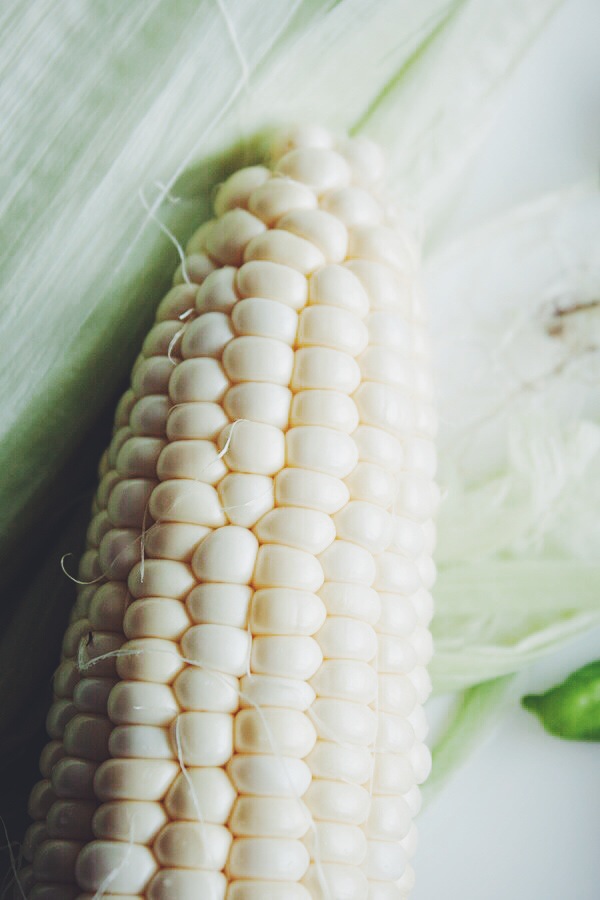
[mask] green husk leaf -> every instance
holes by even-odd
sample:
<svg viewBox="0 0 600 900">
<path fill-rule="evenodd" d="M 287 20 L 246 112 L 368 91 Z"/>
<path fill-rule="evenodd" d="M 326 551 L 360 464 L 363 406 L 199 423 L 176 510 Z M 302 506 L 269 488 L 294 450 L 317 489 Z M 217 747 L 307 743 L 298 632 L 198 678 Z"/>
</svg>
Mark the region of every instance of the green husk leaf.
<svg viewBox="0 0 600 900">
<path fill-rule="evenodd" d="M 426 783 L 422 788 L 424 801 L 426 805 L 433 801 L 459 767 L 463 765 L 481 743 L 491 728 L 501 708 L 507 705 L 509 693 L 514 683 L 512 675 L 489 680 L 463 691 L 456 699 L 448 721 L 441 735 L 435 742 L 432 749 L 432 771 Z"/>
</svg>

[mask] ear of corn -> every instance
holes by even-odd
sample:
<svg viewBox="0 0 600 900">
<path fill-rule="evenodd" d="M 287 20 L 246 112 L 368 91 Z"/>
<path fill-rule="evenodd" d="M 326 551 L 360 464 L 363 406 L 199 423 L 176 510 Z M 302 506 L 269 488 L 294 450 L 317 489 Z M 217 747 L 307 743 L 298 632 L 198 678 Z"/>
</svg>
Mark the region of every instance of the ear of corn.
<svg viewBox="0 0 600 900">
<path fill-rule="evenodd" d="M 425 314 L 418 284 L 416 250 L 409 236 L 390 224 L 378 188 L 384 170 L 380 151 L 365 140 L 337 141 L 320 127 L 289 132 L 276 142 L 272 166 L 241 169 L 219 188 L 214 218 L 195 232 L 134 368 L 130 387 L 118 406 L 112 443 L 102 458 L 78 597 L 64 641 L 47 724 L 50 741 L 40 757 L 41 780 L 32 790 L 22 886 L 31 899 L 102 896 L 247 900 L 312 897 L 383 900 L 408 896 L 420 790 L 430 766 L 422 704 L 427 697 L 435 509 L 435 432 Z"/>
</svg>

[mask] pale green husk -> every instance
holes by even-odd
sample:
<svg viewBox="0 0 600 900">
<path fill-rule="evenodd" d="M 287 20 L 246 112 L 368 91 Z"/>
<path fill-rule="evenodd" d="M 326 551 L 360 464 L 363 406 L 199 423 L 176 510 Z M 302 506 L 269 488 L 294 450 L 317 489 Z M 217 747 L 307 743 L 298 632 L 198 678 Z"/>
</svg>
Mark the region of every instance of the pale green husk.
<svg viewBox="0 0 600 900">
<path fill-rule="evenodd" d="M 518 670 L 572 636 L 600 624 L 600 531 L 597 512 L 600 502 L 600 196 L 595 185 L 583 185 L 526 206 L 446 248 L 429 261 L 428 272 L 442 420 L 440 438 L 440 481 L 444 497 L 439 518 L 437 613 L 434 621 L 435 655 L 432 666 L 433 683 L 441 690 L 457 689 Z"/>
</svg>

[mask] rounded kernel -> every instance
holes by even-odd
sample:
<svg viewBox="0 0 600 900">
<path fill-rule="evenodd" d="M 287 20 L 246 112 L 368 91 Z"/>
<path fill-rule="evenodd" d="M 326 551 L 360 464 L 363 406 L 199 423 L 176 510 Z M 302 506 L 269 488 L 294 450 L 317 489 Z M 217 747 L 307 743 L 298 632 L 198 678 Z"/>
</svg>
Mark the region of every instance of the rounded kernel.
<svg viewBox="0 0 600 900">
<path fill-rule="evenodd" d="M 266 167 L 258 165 L 242 168 L 235 172 L 220 185 L 215 196 L 214 207 L 216 216 L 221 216 L 229 210 L 238 207 L 246 208 L 252 196 L 261 186 L 269 182 L 270 172 Z"/>
<path fill-rule="evenodd" d="M 279 507 L 267 513 L 256 525 L 254 531 L 260 543 L 278 543 L 297 548 L 316 555 L 324 550 L 335 538 L 335 527 L 330 517 L 324 513 L 314 510 L 290 507 Z"/>
<path fill-rule="evenodd" d="M 343 157 L 333 150 L 327 148 L 310 146 L 291 150 L 280 159 L 277 166 L 277 172 L 308 185 L 318 194 L 345 186 L 351 181 L 351 171 L 349 165 Z"/>
<path fill-rule="evenodd" d="M 275 497 L 278 505 L 316 509 L 331 515 L 341 508 L 349 499 L 348 491 L 343 481 L 334 476 L 323 473 L 300 468 L 285 468 L 275 477 Z"/>
<path fill-rule="evenodd" d="M 294 355 L 293 368 L 293 374 L 291 380 L 291 388 L 296 391 L 310 389 L 334 390 L 351 395 L 358 387 L 360 383 L 360 370 L 354 358 L 348 354 L 328 347 L 314 346 L 299 348 Z"/>
<path fill-rule="evenodd" d="M 219 437 L 218 446 L 224 453 L 224 459 L 231 470 L 250 474 L 265 475 L 273 475 L 283 467 L 285 462 L 285 437 L 281 430 L 268 424 L 244 420 L 239 420 L 223 430 Z"/>
<path fill-rule="evenodd" d="M 216 311 L 210 311 L 203 314 L 194 320 L 186 324 L 181 341 L 181 354 L 184 359 L 203 357 L 219 358 L 228 342 L 234 337 L 234 333 L 229 316 L 224 313 Z"/>
<path fill-rule="evenodd" d="M 320 304 L 342 308 L 362 319 L 369 313 L 369 298 L 358 277 L 344 265 L 329 264 L 323 267 L 312 275 L 309 282 L 309 304 Z"/>
<path fill-rule="evenodd" d="M 244 253 L 249 243 L 266 230 L 264 223 L 250 213 L 243 209 L 230 209 L 221 215 L 208 235 L 206 242 L 208 253 L 222 265 L 231 266 L 241 266 L 244 260 Z"/>
<path fill-rule="evenodd" d="M 239 298 L 235 285 L 237 268 L 226 266 L 217 269 L 209 274 L 197 291 L 195 307 L 198 312 L 218 311 L 229 313 Z"/>
<path fill-rule="evenodd" d="M 116 800 L 102 804 L 95 812 L 92 822 L 93 831 L 96 838 L 121 841 L 132 841 L 137 844 L 150 844 L 168 820 L 162 804 L 155 802 L 124 800 Z"/>
<path fill-rule="evenodd" d="M 309 469 L 342 479 L 352 471 L 357 461 L 357 451 L 353 437 L 330 428 L 319 426 L 297 426 L 292 428 L 285 434 L 286 459 L 288 466 Z"/>
<path fill-rule="evenodd" d="M 231 420 L 247 420 L 270 425 L 279 429 L 283 429 L 287 427 L 292 396 L 290 390 L 283 385 L 257 382 L 242 382 L 231 387 L 225 396 L 224 405 L 227 414 Z"/>
<path fill-rule="evenodd" d="M 269 588 L 273 587 L 292 588 L 314 592 L 318 591 L 324 580 L 323 570 L 317 557 L 297 549 L 275 544 L 264 544 L 259 548 L 253 583 L 256 588 Z"/>
<path fill-rule="evenodd" d="M 86 845 L 78 856 L 76 867 L 77 883 L 85 890 L 98 891 L 110 876 L 110 885 L 113 891 L 134 894 L 144 890 L 148 882 L 158 868 L 156 860 L 150 850 L 144 846 L 111 841 L 93 841 Z"/>
<path fill-rule="evenodd" d="M 232 313 L 232 322 L 238 335 L 251 335 L 274 339 L 290 345 L 295 343 L 298 324 L 298 317 L 294 309 L 287 305 L 278 301 L 261 298 L 248 298 L 238 302 Z"/>
<path fill-rule="evenodd" d="M 131 640 L 144 637 L 162 637 L 166 640 L 177 641 L 189 626 L 190 621 L 184 606 L 179 600 L 174 600 L 167 597 L 147 597 L 142 600 L 136 600 L 128 607 L 123 620 L 123 629 L 125 636 Z"/>
<path fill-rule="evenodd" d="M 311 771 L 305 762 L 297 758 L 271 755 L 274 748 L 270 748 L 263 754 L 252 754 L 237 753 L 228 764 L 228 772 L 239 794 L 253 794 L 263 796 L 286 797 L 300 797 L 305 793 L 311 781 Z"/>
<path fill-rule="evenodd" d="M 206 583 L 197 585 L 188 595 L 186 602 L 186 606 L 193 621 L 198 624 L 218 624 L 227 625 L 243 629 L 247 628 L 249 608 L 252 597 L 252 589 L 249 585 L 242 583 Z"/>
<path fill-rule="evenodd" d="M 94 790 L 99 801 L 122 800 L 157 801 L 162 799 L 179 771 L 178 764 L 170 760 L 134 759 L 110 759 L 101 764 L 96 773 L 94 780 Z"/>
<path fill-rule="evenodd" d="M 215 440 L 220 432 L 229 420 L 221 405 L 216 403 L 203 402 L 193 403 L 183 404 L 170 408 L 166 425 L 166 432 L 169 440 L 174 441 L 185 439 L 192 439 Z"/>
<path fill-rule="evenodd" d="M 219 766 L 225 764 L 231 757 L 233 750 L 233 717 L 227 713 L 199 711 L 188 711 L 180 714 L 171 728 L 171 738 L 173 745 L 177 747 L 178 758 L 187 766 Z"/>
<path fill-rule="evenodd" d="M 222 508 L 231 524 L 249 528 L 253 526 L 266 512 L 274 506 L 274 492 L 272 479 L 266 476 L 240 473 L 233 473 L 226 476 L 219 484 L 218 491 Z"/>
<path fill-rule="evenodd" d="M 264 382 L 286 386 L 290 383 L 294 362 L 294 352 L 290 346 L 282 341 L 266 337 L 250 336 L 240 336 L 231 341 L 225 349 L 223 356 L 223 365 L 228 376 L 232 382 Z"/>
<path fill-rule="evenodd" d="M 308 293 L 306 280 L 301 273 L 288 266 L 266 260 L 255 260 L 246 263 L 237 271 L 236 284 L 240 297 L 259 297 L 278 301 L 286 304 L 296 310 L 303 308 L 306 303 Z"/>
<path fill-rule="evenodd" d="M 228 820 L 236 795 L 228 776 L 222 768 L 203 767 L 205 768 L 189 768 L 188 773 L 189 779 L 179 774 L 165 798 L 165 807 L 172 820 L 187 820 L 198 821 L 199 817 L 204 821 L 211 824 L 224 825 Z"/>
<path fill-rule="evenodd" d="M 277 223 L 277 228 L 290 232 L 309 241 L 321 251 L 326 261 L 335 263 L 340 262 L 345 258 L 348 244 L 348 232 L 343 223 L 333 215 L 321 209 L 301 209 L 291 211 L 283 215 Z"/>
<path fill-rule="evenodd" d="M 310 274 L 324 264 L 325 259 L 321 251 L 311 242 L 288 232 L 276 229 L 272 229 L 261 234 L 254 238 L 247 244 L 244 255 L 244 262 L 255 261 L 268 261 L 294 269 L 300 274 L 305 276 Z"/>
<path fill-rule="evenodd" d="M 270 227 L 282 216 L 292 210 L 317 208 L 317 200 L 313 191 L 308 187 L 299 182 L 295 182 L 287 178 L 272 177 L 253 191 L 249 198 L 248 209 Z"/>
<path fill-rule="evenodd" d="M 251 581 L 258 550 L 258 540 L 252 532 L 245 528 L 230 525 L 217 529 L 209 534 L 200 544 L 192 559 L 192 568 L 199 581 L 247 584 Z"/>
<path fill-rule="evenodd" d="M 313 305 L 303 309 L 299 316 L 297 342 L 299 346 L 322 346 L 348 353 L 353 357 L 357 356 L 365 349 L 368 339 L 367 328 L 361 319 L 354 313 L 337 306 L 319 305 Z"/>
<path fill-rule="evenodd" d="M 292 404 L 290 419 L 290 425 L 314 425 L 334 428 L 349 434 L 353 432 L 357 426 L 359 421 L 358 413 L 354 401 L 345 394 L 332 390 L 306 390 L 295 394 Z"/>
<path fill-rule="evenodd" d="M 219 361 L 208 357 L 200 357 L 198 358 L 186 359 L 175 367 L 171 367 L 171 374 L 168 384 L 168 390 L 171 401 L 175 404 L 191 402 L 221 402 L 229 385 L 227 377 Z"/>
<path fill-rule="evenodd" d="M 190 628 L 183 637 L 181 644 L 184 656 L 205 668 L 212 669 L 231 675 L 241 675 L 247 670 L 251 637 L 246 631 L 228 626 L 220 625 L 204 624 Z"/>
</svg>

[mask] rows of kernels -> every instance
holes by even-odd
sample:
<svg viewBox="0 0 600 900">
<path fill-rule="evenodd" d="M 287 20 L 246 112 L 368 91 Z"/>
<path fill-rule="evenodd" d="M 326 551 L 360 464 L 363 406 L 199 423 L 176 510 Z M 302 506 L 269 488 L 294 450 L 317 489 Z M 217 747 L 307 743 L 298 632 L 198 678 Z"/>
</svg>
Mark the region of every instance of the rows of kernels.
<svg viewBox="0 0 600 900">
<path fill-rule="evenodd" d="M 84 847 L 76 864 L 81 887 L 93 892 L 110 875 L 110 895 L 251 899 L 325 896 L 323 878 L 336 897 L 401 897 L 411 878 L 408 868 L 395 890 L 400 842 L 410 856 L 416 833 L 406 825 L 419 808 L 416 783 L 427 768 L 426 754 L 415 748 L 426 730 L 419 704 L 427 697 L 433 530 L 430 523 L 433 418 L 424 338 L 410 319 L 410 254 L 382 224 L 382 206 L 365 188 L 380 177 L 379 151 L 359 139 L 334 149 L 333 137 L 319 128 L 293 134 L 272 175 L 261 165 L 240 171 L 219 188 L 215 202 L 216 216 L 194 235 L 133 371 L 132 386 L 119 408 L 114 443 L 103 461 L 99 500 L 107 508 L 90 529 L 90 542 L 101 550 L 85 554 L 79 576 L 90 580 L 103 569 L 122 593 L 101 599 L 94 653 L 113 649 L 110 635 L 128 638 L 128 655 L 97 664 L 91 674 L 105 677 L 101 702 L 112 719 L 104 735 L 109 755 L 82 793 L 103 803 L 92 819 L 95 840 Z M 403 819 L 404 838 L 378 834 L 377 822 Z M 145 524 L 145 567 L 131 546 Z M 399 614 L 398 596 L 411 591 L 412 616 Z M 88 679 L 83 703 L 102 691 Z M 86 632 L 79 626 L 68 639 L 72 650 Z M 389 515 L 394 494 L 403 517 Z M 94 747 L 89 724 L 81 732 Z"/>
<path fill-rule="evenodd" d="M 78 574 L 79 580 L 93 583 L 80 585 L 69 628 L 63 642 L 62 661 L 54 677 L 54 702 L 48 715 L 47 728 L 52 740 L 41 753 L 40 770 L 45 779 L 32 792 L 30 811 L 35 821 L 25 838 L 25 855 L 33 864 L 34 893 L 67 897 L 74 884 L 74 865 L 81 843 L 93 837 L 92 823 L 97 804 L 93 789 L 93 779 L 98 766 L 109 754 L 110 721 L 107 715 L 108 697 L 116 676 L 114 661 L 105 661 L 80 673 L 78 664 L 83 642 L 87 644 L 84 654 L 85 660 L 119 649 L 123 641 L 122 623 L 127 594 L 124 584 L 114 579 L 124 578 L 139 549 L 139 529 L 118 529 L 108 510 L 110 498 L 118 484 L 125 491 L 133 463 L 149 478 L 155 478 L 156 439 L 162 447 L 165 422 L 154 414 L 152 429 L 144 428 L 144 415 L 136 417 L 136 432 L 128 424 L 140 399 L 132 388 L 124 394 L 117 408 L 113 441 L 99 464 L 100 484 L 93 501 L 92 518 L 87 535 L 87 549 L 81 561 Z M 148 356 L 156 354 L 158 348 L 147 341 Z M 165 397 L 157 394 L 157 399 L 164 404 Z M 102 576 L 113 579 L 101 584 Z M 148 433 L 149 446 L 142 444 Z"/>
<path fill-rule="evenodd" d="M 224 400 L 229 415 L 238 420 L 225 458 L 234 472 L 221 497 L 234 503 L 230 515 L 252 528 L 259 547 L 253 578 L 254 591 L 250 608 L 251 653 L 247 672 L 241 680 L 240 709 L 235 718 L 235 753 L 227 769 L 238 795 L 228 824 L 234 840 L 227 863 L 228 897 L 243 900 L 261 896 L 290 897 L 302 889 L 297 884 L 308 864 L 308 855 L 300 840 L 309 824 L 301 799 L 311 775 L 303 761 L 315 742 L 314 729 L 305 713 L 315 696 L 306 683 L 322 659 L 313 636 L 325 615 L 314 592 L 322 578 L 314 553 L 326 538 L 324 521 L 313 521 L 314 534 L 275 503 L 275 486 L 286 461 L 285 431 L 290 417 L 292 379 L 298 312 L 306 302 L 305 280 L 290 264 L 304 268 L 301 243 L 282 249 L 253 241 L 249 261 L 239 269 L 236 283 L 242 298 L 231 315 L 238 335 L 224 361 L 234 385 Z"/>
<path fill-rule="evenodd" d="M 344 510 L 340 517 L 343 531 L 347 534 L 371 522 L 370 539 L 382 538 L 376 557 L 377 573 L 374 585 L 380 596 L 380 616 L 374 627 L 378 635 L 377 659 L 378 695 L 374 707 L 379 715 L 371 808 L 365 832 L 369 845 L 364 867 L 370 883 L 370 896 L 402 897 L 410 890 L 413 874 L 406 862 L 415 851 L 416 831 L 412 820 L 419 807 L 418 787 L 428 773 L 429 755 L 423 743 L 427 729 L 420 705 L 426 698 L 422 689 L 419 698 L 410 676 L 429 662 L 431 650 L 429 631 L 430 604 L 421 596 L 432 586 L 434 571 L 430 562 L 433 546 L 424 538 L 434 511 L 435 493 L 432 482 L 435 471 L 435 456 L 431 442 L 433 418 L 421 415 L 421 408 L 431 402 L 428 381 L 416 378 L 424 351 L 416 340 L 417 323 L 411 295 L 398 277 L 395 284 L 397 302 L 393 303 L 393 281 L 387 266 L 394 261 L 388 249 L 379 245 L 369 261 L 353 267 L 369 294 L 373 311 L 368 318 L 369 347 L 360 360 L 362 377 L 360 410 L 362 423 L 386 430 L 402 442 L 402 466 L 396 477 L 397 493 L 382 517 L 380 504 L 385 495 L 378 487 L 378 473 L 369 468 L 352 476 L 351 492 L 374 504 L 370 516 L 361 503 L 362 517 L 350 517 Z M 368 498 L 370 484 L 374 495 Z M 419 498 L 407 503 L 416 494 Z"/>
<path fill-rule="evenodd" d="M 227 296 L 227 284 L 215 278 L 221 308 L 190 317 L 171 353 L 180 354 L 168 382 L 169 404 L 165 426 L 168 441 L 156 459 L 158 484 L 148 499 L 148 510 L 154 523 L 144 537 L 148 560 L 131 568 L 128 587 L 133 601 L 126 620 L 133 628 L 126 649 L 132 653 L 118 660 L 120 682 L 110 694 L 109 711 L 115 726 L 111 736 L 111 758 L 95 784 L 102 805 L 97 812 L 96 842 L 87 845 L 77 861 L 80 886 L 95 891 L 115 867 L 119 873 L 111 890 L 145 891 L 147 897 L 196 896 L 223 897 L 226 886 L 222 872 L 232 842 L 226 826 L 235 793 L 222 767 L 233 753 L 233 715 L 238 706 L 239 677 L 248 665 L 249 637 L 246 627 L 251 578 L 256 554 L 256 540 L 244 529 L 229 525 L 216 489 L 229 473 L 216 443 L 230 422 L 221 405 L 230 383 L 222 363 L 223 351 L 235 335 L 227 307 L 238 298 Z M 145 847 L 146 856 L 131 869 L 130 856 L 123 857 L 123 840 Z M 149 809 L 140 831 L 132 836 L 130 817 L 141 804 Z M 219 621 L 218 608 L 234 607 L 229 620 Z M 209 284 L 202 296 L 212 296 Z"/>
<path fill-rule="evenodd" d="M 170 407 L 167 384 L 180 350 L 177 341 L 181 326 L 178 316 L 193 306 L 196 291 L 186 286 L 171 291 L 161 306 L 158 324 L 150 331 L 132 375 L 132 390 L 135 400 L 129 411 L 130 438 L 122 445 L 115 464 L 123 479 L 112 490 L 108 502 L 108 515 L 114 527 L 105 537 L 101 555 L 104 575 L 119 580 L 120 608 L 109 595 L 98 603 L 98 614 L 122 633 L 125 640 L 113 665 L 119 680 L 107 696 L 107 710 L 110 721 L 106 758 L 99 766 L 92 785 L 98 806 L 92 820 L 93 840 L 87 842 L 77 857 L 75 871 L 78 887 L 95 892 L 109 879 L 111 891 L 135 894 L 142 891 L 159 866 L 150 846 L 168 819 L 160 801 L 177 768 L 166 725 L 176 706 L 168 683 L 180 666 L 175 639 L 189 623 L 177 597 L 154 579 L 157 590 L 151 595 L 136 596 L 131 585 L 131 574 L 139 564 L 143 542 L 150 577 L 168 547 L 172 560 L 184 560 L 207 529 L 176 536 L 155 522 L 148 504 L 158 480 L 157 468 L 167 445 L 167 425 Z M 160 627 L 166 616 L 162 604 L 179 604 L 167 630 Z M 112 593 L 111 581 L 97 592 Z M 101 623 L 92 617 L 92 626 L 99 627 Z"/>
<path fill-rule="evenodd" d="M 367 332 L 363 319 L 367 303 L 359 284 L 338 265 L 329 265 L 309 279 L 309 305 L 300 315 L 293 387 L 295 391 L 288 437 L 288 464 L 313 490 L 291 492 L 287 503 L 309 518 L 314 514 L 310 508 L 326 502 L 327 544 L 318 551 L 325 582 L 318 591 L 327 615 L 316 635 L 324 660 L 310 682 L 317 695 L 309 711 L 318 737 L 308 761 L 313 778 L 305 799 L 314 823 L 304 838 L 312 863 L 303 881 L 311 896 L 323 896 L 326 885 L 333 896 L 366 897 L 367 882 L 359 867 L 366 849 L 361 826 L 368 814 L 368 793 L 365 787 L 371 768 L 371 745 L 375 737 L 376 718 L 369 706 L 375 691 L 374 672 L 370 664 L 375 652 L 375 633 L 361 613 L 353 619 L 328 606 L 328 597 L 345 589 L 345 581 L 351 581 L 350 592 L 369 595 L 375 565 L 368 550 L 342 540 L 336 525 L 336 516 L 348 506 L 349 494 L 342 481 L 357 466 L 358 452 L 352 436 L 359 422 L 358 410 L 351 396 L 361 379 L 356 359 L 366 346 Z"/>
</svg>

